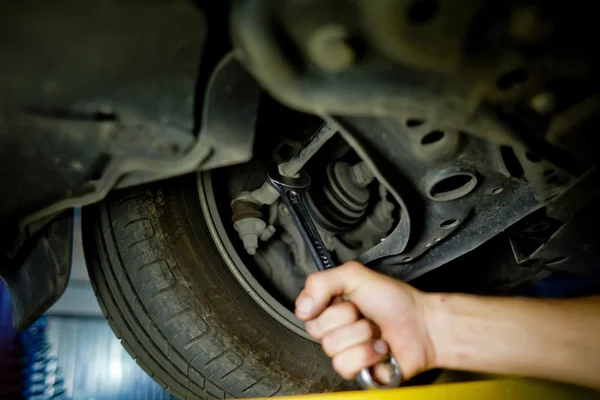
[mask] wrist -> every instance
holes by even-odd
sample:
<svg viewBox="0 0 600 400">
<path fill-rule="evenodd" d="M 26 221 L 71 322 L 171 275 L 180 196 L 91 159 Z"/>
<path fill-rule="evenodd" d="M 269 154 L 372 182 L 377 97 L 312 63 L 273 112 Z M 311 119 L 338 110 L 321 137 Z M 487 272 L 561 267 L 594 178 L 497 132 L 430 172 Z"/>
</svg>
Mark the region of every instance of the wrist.
<svg viewBox="0 0 600 400">
<path fill-rule="evenodd" d="M 425 326 L 431 347 L 430 368 L 455 368 L 454 357 L 454 347 L 455 327 L 452 308 L 450 304 L 453 295 L 444 293 L 426 293 L 424 299 L 424 310 Z"/>
</svg>

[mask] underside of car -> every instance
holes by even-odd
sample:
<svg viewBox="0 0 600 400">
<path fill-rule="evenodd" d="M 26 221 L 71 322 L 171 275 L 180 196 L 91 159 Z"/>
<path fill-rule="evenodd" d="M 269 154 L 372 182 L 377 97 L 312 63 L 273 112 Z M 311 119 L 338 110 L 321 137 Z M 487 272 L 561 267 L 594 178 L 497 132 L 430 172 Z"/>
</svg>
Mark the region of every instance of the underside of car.
<svg viewBox="0 0 600 400">
<path fill-rule="evenodd" d="M 375 270 L 427 290 L 506 295 L 534 295 L 539 282 L 575 280 L 583 291 L 598 288 L 597 131 L 600 117 L 598 31 L 593 2 L 575 1 L 314 0 L 160 1 L 73 0 L 2 2 L 0 6 L 0 188 L 0 274 L 12 293 L 14 326 L 22 330 L 44 313 L 63 294 L 70 274 L 74 208 L 82 207 L 82 234 L 89 273 L 103 313 L 126 349 L 151 376 L 180 398 L 273 396 L 352 388 L 334 372 L 328 359 L 293 314 L 293 303 L 309 274 L 318 271 L 295 220 L 267 180 L 269 170 L 293 177 L 302 171 L 312 178 L 305 202 L 319 234 L 337 264 L 356 259 Z"/>
</svg>

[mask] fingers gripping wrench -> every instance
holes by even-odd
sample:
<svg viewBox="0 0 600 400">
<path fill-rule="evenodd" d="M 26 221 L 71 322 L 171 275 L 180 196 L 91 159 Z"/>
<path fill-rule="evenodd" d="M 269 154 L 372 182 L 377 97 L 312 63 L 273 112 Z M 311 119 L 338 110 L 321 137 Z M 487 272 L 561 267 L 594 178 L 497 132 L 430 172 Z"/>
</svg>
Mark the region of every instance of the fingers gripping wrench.
<svg viewBox="0 0 600 400">
<path fill-rule="evenodd" d="M 269 173 L 268 177 L 268 181 L 277 191 L 290 212 L 301 234 L 318 269 L 323 270 L 335 267 L 334 263 L 329 252 L 325 246 L 307 209 L 305 201 L 305 194 L 309 187 L 311 182 L 310 178 L 305 171 L 300 171 L 297 178 L 288 177 L 276 172 Z M 364 368 L 358 375 L 357 380 L 362 389 L 375 389 L 396 387 L 400 384 L 401 378 L 401 373 L 399 365 L 396 359 L 391 355 L 388 361 L 391 367 L 391 372 L 390 382 L 386 385 L 379 384 L 373 377 L 369 368 Z"/>
</svg>

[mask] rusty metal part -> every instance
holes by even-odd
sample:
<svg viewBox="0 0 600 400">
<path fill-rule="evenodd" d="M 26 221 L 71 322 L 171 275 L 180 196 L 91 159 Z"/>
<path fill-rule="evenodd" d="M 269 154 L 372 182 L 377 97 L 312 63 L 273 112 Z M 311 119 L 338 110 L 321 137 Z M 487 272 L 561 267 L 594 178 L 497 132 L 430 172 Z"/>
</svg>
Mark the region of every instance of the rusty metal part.
<svg viewBox="0 0 600 400">
<path fill-rule="evenodd" d="M 252 201 L 242 200 L 238 200 L 231 203 L 232 213 L 232 221 L 235 222 L 245 218 L 261 218 L 263 217 L 261 209 L 261 206 Z"/>
</svg>

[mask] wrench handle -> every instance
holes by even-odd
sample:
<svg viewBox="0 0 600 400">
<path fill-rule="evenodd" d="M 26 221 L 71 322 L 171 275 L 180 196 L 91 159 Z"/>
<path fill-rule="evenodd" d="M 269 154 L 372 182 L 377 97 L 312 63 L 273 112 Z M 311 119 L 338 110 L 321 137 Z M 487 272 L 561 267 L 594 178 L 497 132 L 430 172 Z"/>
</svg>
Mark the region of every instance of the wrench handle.
<svg viewBox="0 0 600 400">
<path fill-rule="evenodd" d="M 298 178 L 292 178 L 284 176 L 278 173 L 269 173 L 268 177 L 268 181 L 277 191 L 284 202 L 299 229 L 301 235 L 306 244 L 313 259 L 318 269 L 323 270 L 336 267 L 329 252 L 325 246 L 310 215 L 303 196 L 310 186 L 310 179 L 308 175 L 305 171 L 301 171 Z"/>
<path fill-rule="evenodd" d="M 296 224 L 303 238 L 318 269 L 322 271 L 336 266 L 333 261 L 329 252 L 325 246 L 311 217 L 305 202 L 305 194 L 309 187 L 311 182 L 310 178 L 304 170 L 299 172 L 298 176 L 293 178 L 282 175 L 276 171 L 269 173 L 267 179 L 270 185 L 274 187 L 284 202 Z M 360 387 L 364 389 L 382 389 L 396 387 L 400 384 L 402 374 L 398 363 L 394 356 L 390 355 L 388 362 L 392 368 L 392 374 L 390 382 L 386 385 L 381 385 L 374 379 L 370 368 L 363 368 L 357 377 L 358 382 Z"/>
</svg>

